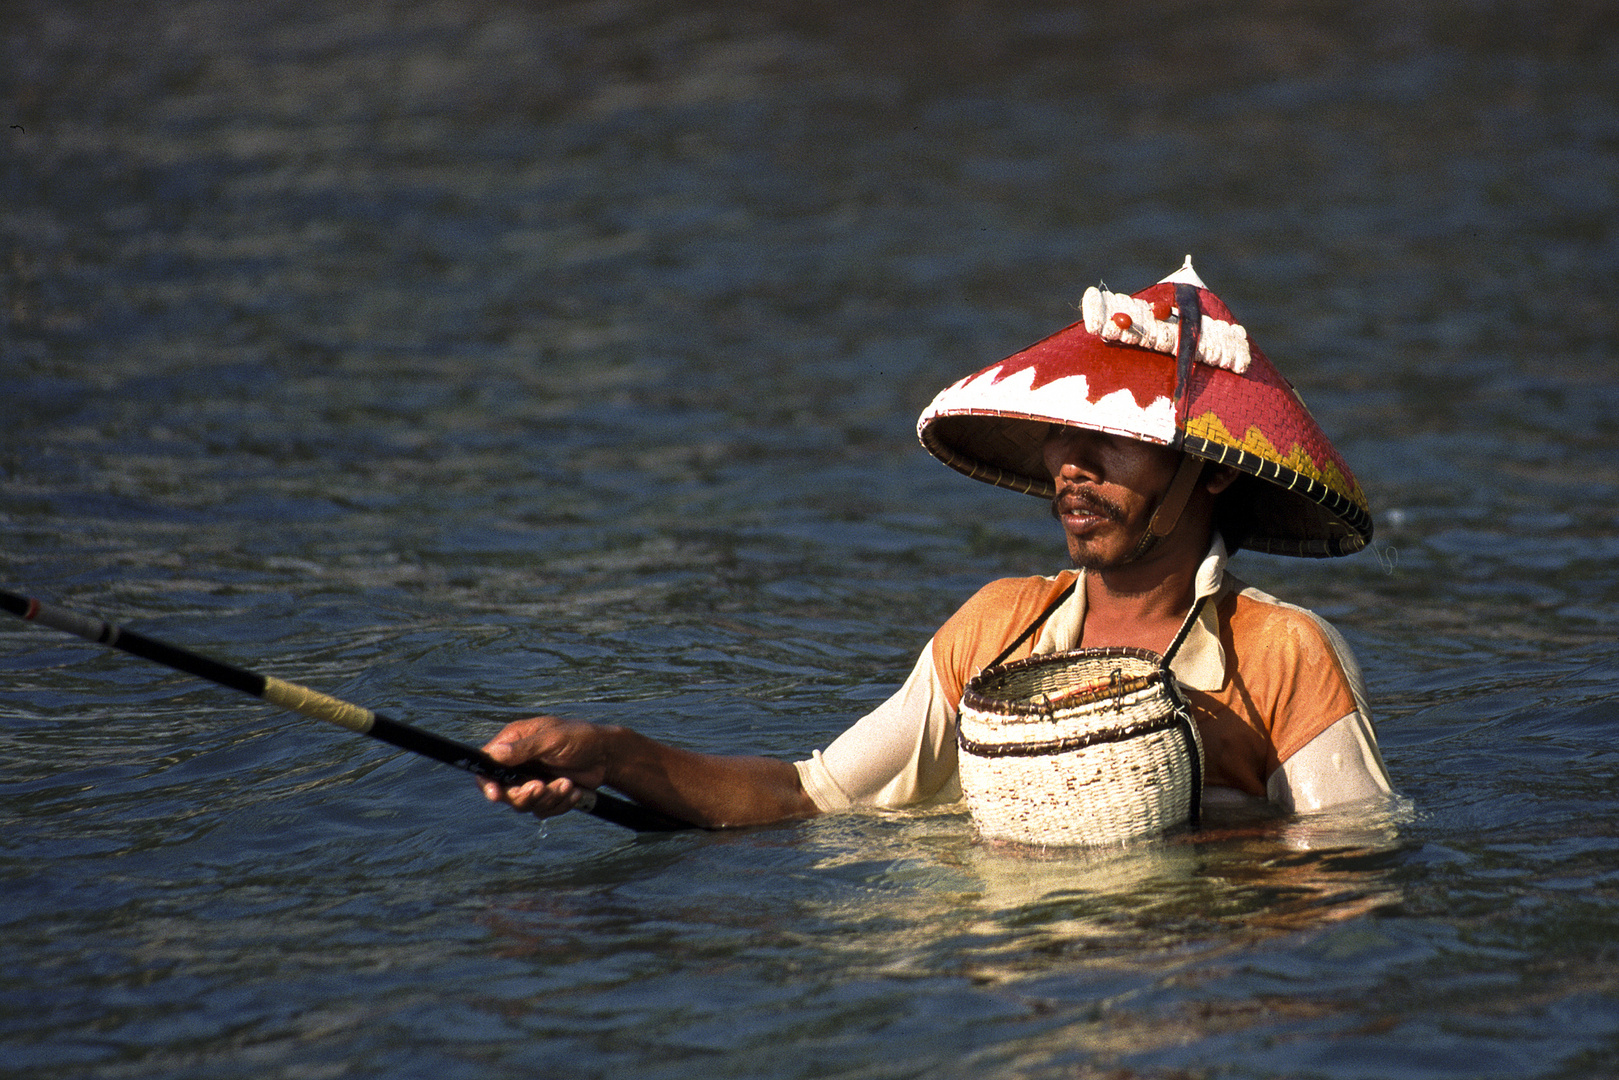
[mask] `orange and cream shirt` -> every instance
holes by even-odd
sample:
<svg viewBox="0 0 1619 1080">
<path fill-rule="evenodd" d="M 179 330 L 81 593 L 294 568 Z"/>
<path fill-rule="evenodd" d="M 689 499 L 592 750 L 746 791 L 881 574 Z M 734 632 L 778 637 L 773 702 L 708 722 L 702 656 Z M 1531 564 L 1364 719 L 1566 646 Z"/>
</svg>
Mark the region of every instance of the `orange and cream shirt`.
<svg viewBox="0 0 1619 1080">
<path fill-rule="evenodd" d="M 1289 810 L 1317 810 L 1390 795 L 1391 788 L 1378 748 L 1359 668 L 1346 642 L 1324 619 L 1243 584 L 1226 573 L 1227 550 L 1217 536 L 1197 573 L 1196 595 L 1210 598 L 1170 665 L 1193 710 L 1205 752 L 1205 787 L 1231 789 L 1272 801 Z M 997 658 L 1083 571 L 1066 571 L 1055 576 L 997 580 L 984 587 L 939 629 L 898 692 L 809 759 L 795 763 L 806 791 L 822 811 L 854 806 L 893 807 L 954 802 L 962 797 L 956 770 L 956 712 L 966 681 Z M 1085 591 L 1083 582 L 1009 660 L 1078 648 L 1085 615 Z"/>
</svg>

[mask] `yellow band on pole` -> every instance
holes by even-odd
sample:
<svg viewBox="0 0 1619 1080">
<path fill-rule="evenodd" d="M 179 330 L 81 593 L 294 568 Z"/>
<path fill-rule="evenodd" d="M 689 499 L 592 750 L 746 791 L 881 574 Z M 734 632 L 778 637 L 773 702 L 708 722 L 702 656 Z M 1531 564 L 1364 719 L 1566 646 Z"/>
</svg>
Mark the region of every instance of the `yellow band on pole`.
<svg viewBox="0 0 1619 1080">
<path fill-rule="evenodd" d="M 360 734 L 368 733 L 372 727 L 375 715 L 372 711 L 296 684 L 267 676 L 261 696 L 263 700 L 299 713 L 308 717 L 333 723 Z"/>
</svg>

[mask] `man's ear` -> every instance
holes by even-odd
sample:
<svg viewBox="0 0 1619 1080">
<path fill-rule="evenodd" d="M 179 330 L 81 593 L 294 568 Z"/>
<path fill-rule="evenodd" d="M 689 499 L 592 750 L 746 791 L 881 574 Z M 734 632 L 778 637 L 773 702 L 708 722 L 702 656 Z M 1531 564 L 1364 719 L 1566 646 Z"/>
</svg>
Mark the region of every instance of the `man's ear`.
<svg viewBox="0 0 1619 1080">
<path fill-rule="evenodd" d="M 1218 495 L 1233 483 L 1241 475 L 1240 471 L 1230 465 L 1220 465 L 1211 463 L 1205 467 L 1201 479 L 1202 485 L 1211 495 Z"/>
</svg>

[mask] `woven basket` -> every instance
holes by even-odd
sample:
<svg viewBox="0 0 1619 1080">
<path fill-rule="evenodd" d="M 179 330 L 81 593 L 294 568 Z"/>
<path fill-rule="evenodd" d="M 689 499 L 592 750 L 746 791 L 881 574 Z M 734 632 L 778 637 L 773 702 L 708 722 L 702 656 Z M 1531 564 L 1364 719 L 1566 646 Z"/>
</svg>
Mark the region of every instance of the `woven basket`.
<svg viewBox="0 0 1619 1080">
<path fill-rule="evenodd" d="M 1152 835 L 1196 819 L 1201 799 L 1203 759 L 1197 728 L 1159 654 L 1140 649 L 1084 649 L 1022 660 L 984 670 L 967 682 L 957 718 L 961 785 L 981 836 L 1044 845 L 1102 845 Z"/>
</svg>

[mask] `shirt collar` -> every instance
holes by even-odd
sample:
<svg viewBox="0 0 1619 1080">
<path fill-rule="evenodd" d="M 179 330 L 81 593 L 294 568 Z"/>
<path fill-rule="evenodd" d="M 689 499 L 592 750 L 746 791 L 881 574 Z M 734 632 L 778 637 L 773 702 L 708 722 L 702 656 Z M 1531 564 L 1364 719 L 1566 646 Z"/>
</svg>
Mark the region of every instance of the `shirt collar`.
<svg viewBox="0 0 1619 1080">
<path fill-rule="evenodd" d="M 1195 598 L 1208 600 L 1201 608 L 1197 620 L 1171 661 L 1171 669 L 1179 682 L 1193 689 L 1204 691 L 1218 690 L 1225 680 L 1225 657 L 1219 634 L 1216 596 L 1225 584 L 1225 571 L 1229 555 L 1222 538 L 1216 530 L 1209 549 L 1196 574 L 1194 585 Z"/>
<path fill-rule="evenodd" d="M 1195 599 L 1208 599 L 1182 645 L 1171 660 L 1171 669 L 1180 684 L 1202 691 L 1216 691 L 1224 683 L 1225 658 L 1219 635 L 1216 597 L 1225 584 L 1225 570 L 1229 555 L 1221 536 L 1216 532 L 1194 579 Z M 1075 648 L 1085 619 L 1086 603 L 1082 570 L 1073 596 L 1054 613 L 1040 632 L 1032 652 L 1038 655 Z"/>
</svg>

